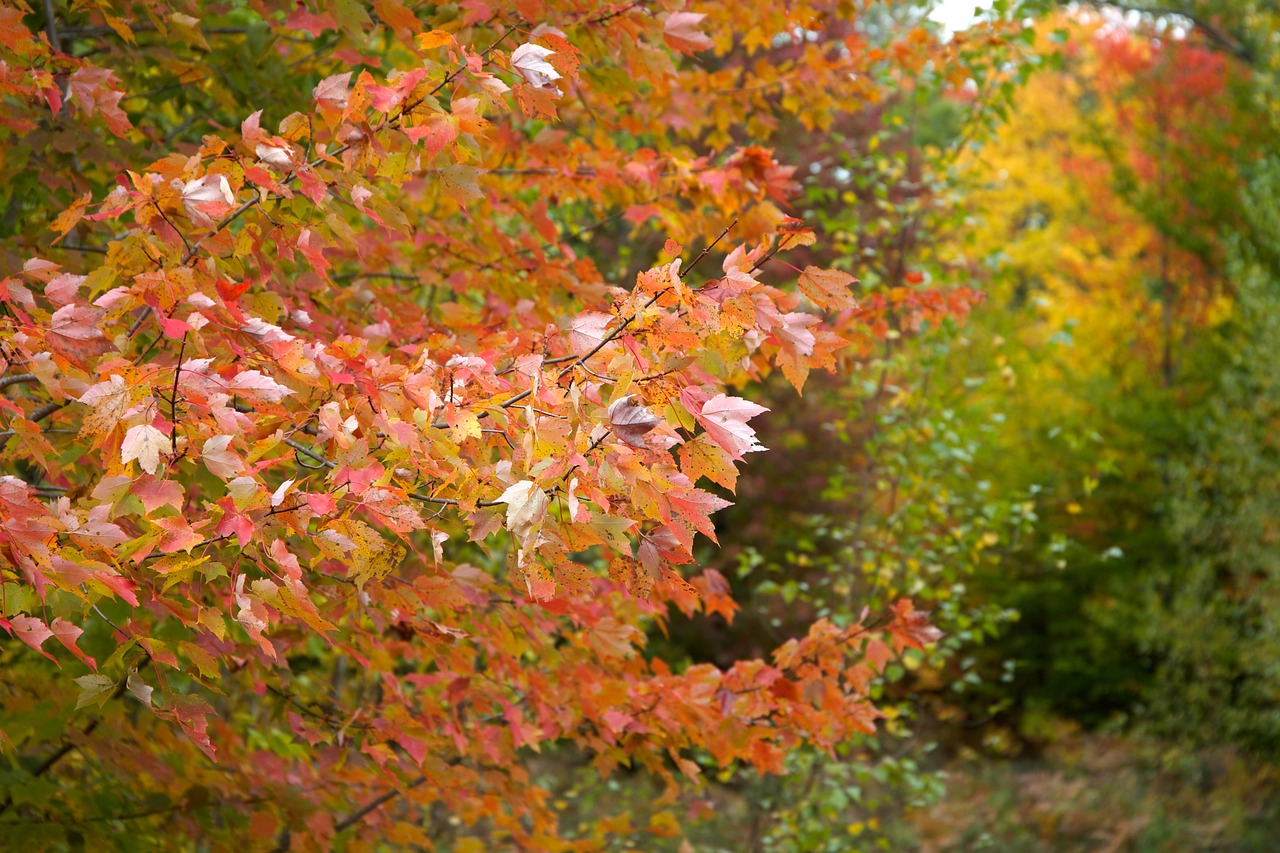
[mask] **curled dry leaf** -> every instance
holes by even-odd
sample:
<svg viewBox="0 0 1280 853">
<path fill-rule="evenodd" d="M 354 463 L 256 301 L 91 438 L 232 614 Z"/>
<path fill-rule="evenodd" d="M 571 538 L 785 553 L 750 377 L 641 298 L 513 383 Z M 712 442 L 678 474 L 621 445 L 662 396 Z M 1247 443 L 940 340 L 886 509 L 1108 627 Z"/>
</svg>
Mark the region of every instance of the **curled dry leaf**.
<svg viewBox="0 0 1280 853">
<path fill-rule="evenodd" d="M 628 395 L 612 403 L 607 411 L 607 416 L 610 427 L 616 435 L 629 445 L 638 448 L 645 448 L 644 436 L 658 425 L 662 421 L 645 407 L 636 401 L 633 395 Z"/>
</svg>

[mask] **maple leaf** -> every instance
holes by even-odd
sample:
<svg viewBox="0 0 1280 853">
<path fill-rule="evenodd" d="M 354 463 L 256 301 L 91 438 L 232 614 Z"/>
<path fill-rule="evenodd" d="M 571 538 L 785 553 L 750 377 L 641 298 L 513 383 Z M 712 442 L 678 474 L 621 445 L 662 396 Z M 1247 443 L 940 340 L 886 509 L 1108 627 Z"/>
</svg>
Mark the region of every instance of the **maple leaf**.
<svg viewBox="0 0 1280 853">
<path fill-rule="evenodd" d="M 417 126 L 408 126 L 403 128 L 405 134 L 413 143 L 422 142 L 424 149 L 429 156 L 433 156 L 442 152 L 457 140 L 459 133 L 459 129 L 456 123 L 444 117 L 433 116 Z"/>
<path fill-rule="evenodd" d="M 51 348 L 78 365 L 86 364 L 89 359 L 107 352 L 112 346 L 97 325 L 105 314 L 101 309 L 83 305 L 71 304 L 58 309 L 52 316 L 46 335 L 46 340 Z"/>
<path fill-rule="evenodd" d="M 75 227 L 83 217 L 92 198 L 92 193 L 85 193 L 70 206 L 59 214 L 50 225 L 50 230 L 55 231 L 59 234 L 51 243 L 55 245 L 63 239 L 71 229 Z"/>
<path fill-rule="evenodd" d="M 263 634 L 268 625 L 269 617 L 266 608 L 259 599 L 245 592 L 246 575 L 241 574 L 235 579 L 234 596 L 238 609 L 235 618 L 268 657 L 274 660 L 277 656 L 274 648 Z"/>
<path fill-rule="evenodd" d="M 157 717 L 169 720 L 177 724 L 184 734 L 212 761 L 216 760 L 216 750 L 208 733 L 208 717 L 215 713 L 208 703 L 196 696 L 170 695 L 167 699 L 167 707 L 156 709 Z"/>
<path fill-rule="evenodd" d="M 813 228 L 805 223 L 803 219 L 787 216 L 779 223 L 777 230 L 780 236 L 779 245 L 789 248 L 814 245 L 817 240 L 817 236 Z"/>
<path fill-rule="evenodd" d="M 352 72 L 344 72 L 324 78 L 313 90 L 313 98 L 322 108 L 341 110 L 345 109 L 348 104 L 349 96 L 349 86 Z"/>
<path fill-rule="evenodd" d="M 15 6 L 0 7 L 0 44 L 16 53 L 22 50 L 27 44 L 35 41 L 31 33 L 22 23 L 23 11 Z"/>
<path fill-rule="evenodd" d="M 711 49 L 715 43 L 697 28 L 706 16 L 704 13 L 674 12 L 669 15 L 664 23 L 663 36 L 667 45 L 677 51 L 691 55 L 696 52 Z"/>
<path fill-rule="evenodd" d="M 678 453 L 681 461 L 681 471 L 694 483 L 701 477 L 706 477 L 733 492 L 736 488 L 738 473 L 732 459 L 726 451 L 712 440 L 709 434 L 705 433 L 680 446 Z"/>
<path fill-rule="evenodd" d="M 294 393 L 291 389 L 278 383 L 258 370 L 250 370 L 238 374 L 228 383 L 228 388 L 237 393 L 269 402 L 278 403 L 285 397 Z"/>
<path fill-rule="evenodd" d="M 289 491 L 296 481 L 293 477 L 282 482 L 272 494 L 270 500 L 271 507 L 278 507 L 282 505 Z"/>
<path fill-rule="evenodd" d="M 293 148 L 257 143 L 254 150 L 259 161 L 285 171 L 294 171 L 299 164 L 295 159 Z"/>
<path fill-rule="evenodd" d="M 215 175 L 211 174 L 188 182 L 182 187 L 182 200 L 185 211 L 194 224 L 200 227 L 211 228 L 234 208 L 236 204 L 235 197 L 225 176 L 220 174 Z"/>
<path fill-rule="evenodd" d="M 140 424 L 132 427 L 127 431 L 121 446 L 121 458 L 124 465 L 136 459 L 142 468 L 149 474 L 155 474 L 161 455 L 171 449 L 172 441 L 162 431 L 150 424 Z"/>
<path fill-rule="evenodd" d="M 313 14 L 304 5 L 299 5 L 291 11 L 285 21 L 286 27 L 307 32 L 314 38 L 319 38 L 325 30 L 338 30 L 338 25 L 332 15 L 327 13 Z"/>
<path fill-rule="evenodd" d="M 405 533 L 425 528 L 426 525 L 416 509 L 391 490 L 380 488 L 369 488 L 361 497 L 362 504 L 376 515 L 387 527 L 399 533 Z"/>
<path fill-rule="evenodd" d="M 52 635 L 67 649 L 80 660 L 92 669 L 97 670 L 97 664 L 95 660 L 84 653 L 77 645 L 78 638 L 83 634 L 83 630 L 77 626 L 57 616 L 49 626 Z"/>
<path fill-rule="evenodd" d="M 693 580 L 693 584 L 699 591 L 704 604 L 704 609 L 708 614 L 718 613 L 728 622 L 732 623 L 739 606 L 733 599 L 729 583 L 723 574 L 712 568 L 706 568 L 701 575 Z"/>
<path fill-rule="evenodd" d="M 553 55 L 553 51 L 532 43 L 527 43 L 515 48 L 510 57 L 510 64 L 528 83 L 536 88 L 553 87 L 554 81 L 561 78 L 561 74 L 547 61 L 547 57 Z"/>
<path fill-rule="evenodd" d="M 522 83 L 516 85 L 513 90 L 519 107 L 526 117 L 557 120 L 556 98 L 560 96 L 559 90 L 552 88 L 540 88 L 527 84 Z"/>
<path fill-rule="evenodd" d="M 82 422 L 80 434 L 84 436 L 97 436 L 110 431 L 123 417 L 129 406 L 131 397 L 131 389 L 123 377 L 117 374 L 112 374 L 109 379 L 92 386 L 80 396 L 79 402 L 91 406 L 92 410 Z"/>
<path fill-rule="evenodd" d="M 640 599 L 647 600 L 650 596 L 654 585 L 659 576 L 658 572 L 651 569 L 640 561 L 630 557 L 618 557 L 611 562 L 608 572 L 611 579 L 623 585 L 631 594 Z"/>
<path fill-rule="evenodd" d="M 812 266 L 807 266 L 799 278 L 799 288 L 818 308 L 826 310 L 841 310 L 858 307 L 848 287 L 856 281 L 853 276 L 838 270 L 825 270 Z"/>
<path fill-rule="evenodd" d="M 670 510 L 666 518 L 670 529 L 687 549 L 692 549 L 694 531 L 701 532 L 713 541 L 717 541 L 714 526 L 710 519 L 712 514 L 731 505 L 732 503 L 704 490 L 693 488 L 681 474 L 672 479 L 677 485 L 666 496 Z"/>
<path fill-rule="evenodd" d="M 46 297 L 56 305 L 61 306 L 68 304 L 74 301 L 81 286 L 88 277 L 67 273 L 62 273 L 47 283 L 44 292 Z"/>
<path fill-rule="evenodd" d="M 153 704 L 152 698 L 154 691 L 154 687 L 148 685 L 136 671 L 129 673 L 126 679 L 126 685 L 129 693 L 137 699 L 141 703 L 149 707 Z"/>
<path fill-rule="evenodd" d="M 161 553 L 169 554 L 181 551 L 188 552 L 203 541 L 204 537 L 192 529 L 185 519 L 179 516 L 156 519 L 155 524 L 165 532 L 158 546 Z"/>
<path fill-rule="evenodd" d="M 607 336 L 606 329 L 614 319 L 613 315 L 597 312 L 584 312 L 573 319 L 570 332 L 570 343 L 574 352 L 579 356 L 583 356 L 597 347 Z"/>
<path fill-rule="evenodd" d="M 394 85 L 388 86 L 382 86 L 374 84 L 369 84 L 364 87 L 370 98 L 370 106 L 379 112 L 387 113 L 401 104 L 410 93 L 426 76 L 427 69 L 419 67 L 406 72 L 393 72 L 387 81 Z"/>
<path fill-rule="evenodd" d="M 201 451 L 201 457 L 209 471 L 219 478 L 226 480 L 238 476 L 243 470 L 244 463 L 238 455 L 228 449 L 234 436 L 228 435 L 217 435 L 206 440 Z"/>
<path fill-rule="evenodd" d="M 526 550 L 530 549 L 550 502 L 549 498 L 538 484 L 529 480 L 524 480 L 511 485 L 496 500 L 507 505 L 506 516 L 506 527 L 513 534 Z"/>
<path fill-rule="evenodd" d="M 56 659 L 49 653 L 41 648 L 43 643 L 53 636 L 54 632 L 41 620 L 35 617 L 20 614 L 14 616 L 7 620 L 0 619 L 0 625 L 27 645 L 55 663 Z"/>
<path fill-rule="evenodd" d="M 644 635 L 637 627 L 619 621 L 616 617 L 607 616 L 595 623 L 583 638 L 586 644 L 602 657 L 617 657 L 628 658 L 635 655 L 637 646 L 643 645 Z"/>
<path fill-rule="evenodd" d="M 415 37 L 415 41 L 420 50 L 429 50 L 446 45 L 455 44 L 454 36 L 450 33 L 442 30 L 433 30 L 426 33 L 421 33 Z"/>
<path fill-rule="evenodd" d="M 895 648 L 900 652 L 907 648 L 923 649 L 943 637 L 943 632 L 928 622 L 928 612 L 915 610 L 911 599 L 900 599 L 890 607 L 893 619 L 888 627 L 893 639 Z"/>
<path fill-rule="evenodd" d="M 83 690 L 78 696 L 76 706 L 77 710 L 88 705 L 102 705 L 110 698 L 116 687 L 115 683 L 108 677 L 96 674 L 91 674 L 80 677 L 74 680 Z"/>
<path fill-rule="evenodd" d="M 646 408 L 635 400 L 634 395 L 627 395 L 612 403 L 607 410 L 607 416 L 610 427 L 616 435 L 629 445 L 641 449 L 645 447 L 644 436 L 663 421 Z"/>
<path fill-rule="evenodd" d="M 330 552 L 350 558 L 348 577 L 358 586 L 362 587 L 371 580 L 379 580 L 394 571 L 407 552 L 404 547 L 383 538 L 376 529 L 361 521 L 350 519 L 339 519 L 330 523 L 320 531 L 317 543 Z"/>
<path fill-rule="evenodd" d="M 183 507 L 184 489 L 182 484 L 172 480 L 158 479 L 150 474 L 133 480 L 128 491 L 141 501 L 147 513 L 152 513 L 163 506 L 169 506 L 180 512 Z M 128 483 L 131 478 L 117 478 Z"/>
<path fill-rule="evenodd" d="M 547 567 L 536 560 L 530 559 L 523 549 L 519 549 L 516 557 L 518 576 L 523 580 L 529 598 L 535 601 L 547 601 L 555 597 L 556 583 L 551 573 Z"/>
<path fill-rule="evenodd" d="M 816 341 L 814 333 L 809 328 L 818 323 L 819 318 L 811 314 L 800 312 L 792 312 L 782 316 L 782 322 L 775 331 L 789 349 L 799 356 L 809 356 L 813 354 Z"/>
<path fill-rule="evenodd" d="M 110 508 L 106 506 L 100 505 L 92 508 L 87 519 L 82 524 L 76 515 L 69 512 L 63 513 L 63 520 L 68 532 L 76 543 L 84 547 L 111 548 L 128 540 L 129 536 L 116 524 L 106 521 Z"/>
<path fill-rule="evenodd" d="M 465 207 L 469 204 L 483 199 L 484 195 L 477 182 L 480 171 L 477 167 L 455 164 L 440 170 L 441 184 L 445 192 L 461 206 Z"/>
<path fill-rule="evenodd" d="M 119 105 L 125 94 L 118 87 L 118 79 L 112 70 L 86 65 L 73 72 L 67 83 L 68 90 L 67 103 L 74 102 L 81 106 L 87 115 L 101 114 L 110 129 L 116 136 L 123 136 L 133 127 Z"/>
<path fill-rule="evenodd" d="M 681 402 L 705 429 L 712 440 L 727 452 L 732 459 L 740 461 L 745 453 L 767 450 L 758 441 L 755 431 L 746 422 L 751 418 L 770 410 L 740 398 L 719 394 L 709 398 L 701 389 L 687 388 L 681 391 Z"/>
</svg>

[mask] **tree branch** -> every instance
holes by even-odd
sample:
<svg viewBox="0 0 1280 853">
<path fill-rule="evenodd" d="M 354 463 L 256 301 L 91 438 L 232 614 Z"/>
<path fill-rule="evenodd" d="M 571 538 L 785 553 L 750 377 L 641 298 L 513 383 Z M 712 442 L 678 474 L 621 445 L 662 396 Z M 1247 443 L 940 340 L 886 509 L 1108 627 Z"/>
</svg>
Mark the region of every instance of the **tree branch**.
<svg viewBox="0 0 1280 853">
<path fill-rule="evenodd" d="M 38 377 L 34 374 L 18 374 L 2 377 L 0 377 L 0 391 L 12 385 L 38 382 Z"/>
<path fill-rule="evenodd" d="M 335 824 L 334 829 L 338 832 L 349 828 L 386 803 L 401 795 L 401 790 L 393 789 L 381 795 L 355 811 L 351 815 Z M 410 790 L 424 784 L 428 779 L 424 776 L 420 776 L 407 784 L 404 790 Z M 453 765 L 459 762 L 453 760 Z"/>
</svg>

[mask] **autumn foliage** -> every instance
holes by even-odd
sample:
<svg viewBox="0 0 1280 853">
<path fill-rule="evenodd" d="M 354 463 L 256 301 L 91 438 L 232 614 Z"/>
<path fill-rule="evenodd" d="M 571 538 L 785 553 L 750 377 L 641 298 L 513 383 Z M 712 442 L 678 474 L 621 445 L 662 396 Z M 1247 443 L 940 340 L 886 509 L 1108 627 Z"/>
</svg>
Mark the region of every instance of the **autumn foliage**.
<svg viewBox="0 0 1280 853">
<path fill-rule="evenodd" d="M 457 849 L 584 850 L 643 833 L 679 839 L 677 814 L 635 825 L 625 813 L 564 826 L 531 761 L 552 751 L 573 751 L 603 774 L 646 770 L 674 792 L 709 770 L 744 763 L 770 774 L 800 742 L 827 749 L 877 724 L 867 687 L 898 652 L 930 643 L 937 633 L 909 600 L 845 626 L 821 620 L 762 659 L 673 668 L 645 650 L 646 633 L 699 610 L 734 616 L 726 579 L 697 567 L 695 538 L 708 537 L 767 411 L 737 389 L 777 369 L 801 390 L 811 369 L 835 369 L 850 340 L 871 346 L 888 333 L 882 297 L 863 310 L 849 273 L 786 260 L 821 237 L 791 214 L 798 166 L 774 159 L 775 135 L 822 129 L 931 60 L 946 67 L 948 49 L 917 29 L 873 47 L 856 33 L 857 3 L 784 3 L 466 2 L 431 8 L 398 2 L 93 3 L 0 8 L 0 163 L 8 206 L 0 252 L 0 562 L 4 681 L 0 749 L 11 762 L 0 807 L 5 838 L 60 839 L 93 825 L 223 846 L 247 837 L 264 849 L 324 849 L 354 841 L 426 845 L 451 837 Z M 927 293 L 911 297 L 939 317 L 969 306 Z"/>
</svg>

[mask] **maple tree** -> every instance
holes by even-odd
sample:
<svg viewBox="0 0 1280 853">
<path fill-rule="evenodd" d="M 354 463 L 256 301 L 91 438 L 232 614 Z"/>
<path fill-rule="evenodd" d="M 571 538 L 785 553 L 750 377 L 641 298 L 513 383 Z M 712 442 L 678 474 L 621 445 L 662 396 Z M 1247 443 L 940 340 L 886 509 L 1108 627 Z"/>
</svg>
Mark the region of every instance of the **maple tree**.
<svg viewBox="0 0 1280 853">
<path fill-rule="evenodd" d="M 711 538 L 741 460 L 762 448 L 752 423 L 767 411 L 734 389 L 778 369 L 800 390 L 812 369 L 832 369 L 845 342 L 884 339 L 884 309 L 860 306 L 848 272 L 785 261 L 818 236 L 786 210 L 797 189 L 796 165 L 777 161 L 768 143 L 795 122 L 816 134 L 930 62 L 963 82 L 962 46 L 914 26 L 873 47 L 859 33 L 854 2 L 696 5 L 478 0 L 419 9 L 397 2 L 95 3 L 0 8 L 0 75 L 5 275 L 0 296 L 0 621 L 6 677 L 0 747 L 12 762 L 0 808 L 6 837 L 51 841 L 113 826 L 122 845 L 161 825 L 167 838 L 252 839 L 274 849 L 326 849 L 338 843 L 452 844 L 457 849 L 590 849 L 642 833 L 678 839 L 680 823 L 669 811 L 637 824 L 625 813 L 567 826 L 529 765 L 543 751 L 576 749 L 603 775 L 625 766 L 653 774 L 673 792 L 708 768 L 745 763 L 769 773 L 801 742 L 829 750 L 878 719 L 868 688 L 897 653 L 933 643 L 938 633 L 907 598 L 841 625 L 820 619 L 763 658 L 675 668 L 645 651 L 646 632 L 696 610 L 734 614 L 724 577 L 693 565 L 696 534 Z M 938 316 L 968 308 L 926 299 Z"/>
</svg>

